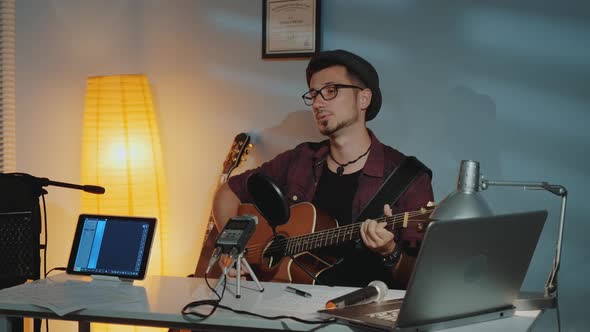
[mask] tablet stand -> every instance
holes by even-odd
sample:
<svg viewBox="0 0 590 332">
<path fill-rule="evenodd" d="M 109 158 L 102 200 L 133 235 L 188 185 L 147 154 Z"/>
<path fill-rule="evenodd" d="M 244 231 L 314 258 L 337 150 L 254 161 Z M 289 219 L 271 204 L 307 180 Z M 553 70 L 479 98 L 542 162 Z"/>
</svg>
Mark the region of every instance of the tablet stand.
<svg viewBox="0 0 590 332">
<path fill-rule="evenodd" d="M 132 283 L 135 281 L 132 279 L 124 278 L 115 276 L 95 275 L 90 275 L 91 279 L 93 279 L 93 281 L 102 281 L 121 282 L 125 282 Z"/>
<path fill-rule="evenodd" d="M 256 284 L 260 292 L 263 292 L 264 290 L 254 272 L 244 257 L 244 252 L 242 252 L 235 254 L 237 248 L 233 248 L 230 254 L 229 253 L 230 262 L 224 269 L 222 275 L 214 288 L 216 288 L 227 278 L 228 278 L 227 274 L 235 265 L 236 273 L 236 299 L 241 297 L 241 270 L 242 264 L 246 269 L 246 270 L 250 275 L 253 280 Z"/>
</svg>

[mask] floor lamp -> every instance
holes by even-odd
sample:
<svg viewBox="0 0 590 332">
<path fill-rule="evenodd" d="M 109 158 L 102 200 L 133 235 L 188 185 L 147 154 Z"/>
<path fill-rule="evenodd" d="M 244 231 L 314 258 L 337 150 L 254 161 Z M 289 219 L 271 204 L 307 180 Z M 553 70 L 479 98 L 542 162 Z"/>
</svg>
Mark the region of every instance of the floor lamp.
<svg viewBox="0 0 590 332">
<path fill-rule="evenodd" d="M 150 260 L 150 274 L 164 275 L 167 271 L 164 257 L 170 257 L 166 254 L 168 226 L 168 207 L 166 186 L 161 147 L 158 128 L 148 78 L 144 75 L 116 75 L 92 77 L 88 78 L 85 101 L 82 153 L 82 182 L 101 183 L 107 189 L 106 194 L 101 196 L 82 194 L 82 211 L 88 213 L 156 217 L 158 221 L 157 232 Z M 115 328 L 122 331 L 123 326 Z M 112 325 L 108 330 L 115 329 Z"/>
</svg>

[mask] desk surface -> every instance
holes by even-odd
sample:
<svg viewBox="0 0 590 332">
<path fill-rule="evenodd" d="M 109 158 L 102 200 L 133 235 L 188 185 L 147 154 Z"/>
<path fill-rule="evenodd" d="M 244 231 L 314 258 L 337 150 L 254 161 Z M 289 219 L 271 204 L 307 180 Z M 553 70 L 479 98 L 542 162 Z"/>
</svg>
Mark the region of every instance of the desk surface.
<svg viewBox="0 0 590 332">
<path fill-rule="evenodd" d="M 133 284 L 107 281 L 92 281 L 85 277 L 75 277 L 62 274 L 50 278 L 34 281 L 36 287 L 50 287 L 57 284 L 61 285 L 70 280 L 99 283 L 100 287 L 117 287 L 123 291 L 132 291 L 137 300 L 132 303 L 97 305 L 68 314 L 60 316 L 49 310 L 32 304 L 16 303 L 0 290 L 0 315 L 8 315 L 80 321 L 103 322 L 123 324 L 200 329 L 209 331 L 234 330 L 238 328 L 248 330 L 292 330 L 307 331 L 313 329 L 321 331 L 349 331 L 362 330 L 341 324 L 332 324 L 323 326 L 306 324 L 287 319 L 277 320 L 268 320 L 246 315 L 241 315 L 219 308 L 214 315 L 202 321 L 188 318 L 180 314 L 182 307 L 192 301 L 213 298 L 203 279 L 159 276 L 150 276 L 143 280 Z M 293 285 L 312 294 L 312 298 L 306 298 L 285 291 L 285 284 L 275 283 L 261 283 L 266 290 L 260 293 L 253 282 L 242 282 L 241 299 L 235 299 L 236 284 L 229 281 L 222 304 L 235 309 L 250 311 L 268 316 L 289 315 L 305 319 L 320 319 L 315 311 L 323 308 L 326 296 L 329 298 L 349 292 L 353 288 L 303 285 Z M 477 324 L 477 331 L 525 331 L 533 324 L 540 311 L 532 312 L 517 312 L 516 316 L 509 318 Z M 388 298 L 403 297 L 403 291 L 390 290 Z M 451 329 L 447 331 L 473 331 L 474 325 Z M 211 307 L 197 309 L 201 312 L 207 312 Z"/>
</svg>

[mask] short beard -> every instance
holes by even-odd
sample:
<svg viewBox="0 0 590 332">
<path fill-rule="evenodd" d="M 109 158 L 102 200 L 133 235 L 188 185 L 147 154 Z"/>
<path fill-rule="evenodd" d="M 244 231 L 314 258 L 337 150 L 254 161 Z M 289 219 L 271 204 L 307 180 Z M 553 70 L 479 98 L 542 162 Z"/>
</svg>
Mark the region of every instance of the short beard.
<svg viewBox="0 0 590 332">
<path fill-rule="evenodd" d="M 320 133 L 325 136 L 331 136 L 339 130 L 346 127 L 350 126 L 358 120 L 358 115 L 357 115 L 338 123 L 333 127 L 332 128 L 325 126 L 328 124 L 328 120 L 322 121 L 320 124 L 321 127 L 319 129 Z"/>
</svg>

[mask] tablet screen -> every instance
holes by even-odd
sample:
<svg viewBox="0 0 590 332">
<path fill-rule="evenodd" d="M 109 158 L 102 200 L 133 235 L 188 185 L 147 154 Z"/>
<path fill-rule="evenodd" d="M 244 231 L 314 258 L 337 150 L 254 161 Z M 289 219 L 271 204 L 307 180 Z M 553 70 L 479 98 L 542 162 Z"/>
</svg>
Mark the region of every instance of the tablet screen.
<svg viewBox="0 0 590 332">
<path fill-rule="evenodd" d="M 67 268 L 67 272 L 71 274 L 94 275 L 112 276 L 127 279 L 143 279 L 146 273 L 156 222 L 156 218 L 98 215 L 83 214 L 79 217 Z"/>
</svg>

